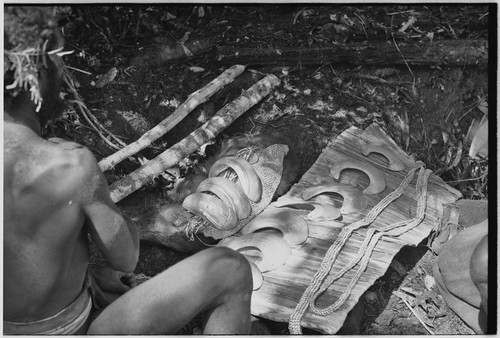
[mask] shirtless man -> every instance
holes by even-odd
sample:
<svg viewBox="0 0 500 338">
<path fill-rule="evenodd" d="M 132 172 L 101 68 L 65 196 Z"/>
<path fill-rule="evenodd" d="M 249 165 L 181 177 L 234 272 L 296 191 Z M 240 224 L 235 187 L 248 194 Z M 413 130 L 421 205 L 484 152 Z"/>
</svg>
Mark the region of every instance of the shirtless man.
<svg viewBox="0 0 500 338">
<path fill-rule="evenodd" d="M 39 88 L 43 101 L 39 112 L 28 91 L 18 87 L 16 92 L 4 89 L 4 316 L 3 329 L 6 334 L 76 333 L 105 334 L 160 334 L 175 333 L 200 312 L 206 313 L 204 333 L 222 333 L 241 334 L 248 333 L 250 326 L 250 302 L 252 287 L 250 267 L 242 255 L 225 248 L 207 249 L 180 262 L 162 273 L 125 293 L 99 313 L 94 312 L 91 299 L 92 287 L 88 277 L 89 253 L 88 233 L 102 253 L 110 268 L 119 271 L 121 275 L 130 277 L 138 261 L 139 247 L 138 233 L 133 223 L 124 216 L 110 198 L 107 183 L 90 151 L 81 145 L 59 139 L 44 140 L 41 136 L 41 128 L 48 119 L 60 113 L 59 92 L 62 81 L 63 64 L 57 53 L 46 53 L 62 47 L 63 40 L 47 8 L 5 7 L 5 51 L 17 45 L 18 25 L 13 33 L 8 28 L 19 17 L 29 17 L 30 24 L 37 20 L 42 42 L 47 42 L 44 58 L 37 63 Z M 13 71 L 4 74 L 5 86 L 13 83 Z"/>
</svg>

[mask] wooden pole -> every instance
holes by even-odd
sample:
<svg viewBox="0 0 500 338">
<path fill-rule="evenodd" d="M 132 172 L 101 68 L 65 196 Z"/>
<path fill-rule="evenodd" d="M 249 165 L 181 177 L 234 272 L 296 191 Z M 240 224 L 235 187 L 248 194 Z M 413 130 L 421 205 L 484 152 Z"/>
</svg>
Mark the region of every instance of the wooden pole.
<svg viewBox="0 0 500 338">
<path fill-rule="evenodd" d="M 115 202 L 119 201 L 143 186 L 165 170 L 174 166 L 181 160 L 192 153 L 202 145 L 215 137 L 229 125 L 268 94 L 275 86 L 279 85 L 280 81 L 275 75 L 269 75 L 256 83 L 248 89 L 239 97 L 219 110 L 210 120 L 179 142 L 122 179 L 111 184 L 110 189 L 111 198 Z"/>
<path fill-rule="evenodd" d="M 100 161 L 98 164 L 101 170 L 105 171 L 110 169 L 125 159 L 135 154 L 148 146 L 153 142 L 165 134 L 181 121 L 193 110 L 200 104 L 205 102 L 213 95 L 222 88 L 233 81 L 235 77 L 239 76 L 244 70 L 246 66 L 238 65 L 234 65 L 228 69 L 204 87 L 192 93 L 182 105 L 177 108 L 174 112 L 153 128 L 142 135 L 139 139 Z"/>
</svg>

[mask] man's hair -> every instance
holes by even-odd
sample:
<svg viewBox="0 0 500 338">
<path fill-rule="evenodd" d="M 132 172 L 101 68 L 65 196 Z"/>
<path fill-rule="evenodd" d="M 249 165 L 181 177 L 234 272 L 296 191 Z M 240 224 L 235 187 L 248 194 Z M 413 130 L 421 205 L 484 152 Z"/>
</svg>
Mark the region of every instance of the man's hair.
<svg viewBox="0 0 500 338">
<path fill-rule="evenodd" d="M 22 92 L 27 91 L 31 93 L 31 99 L 37 106 L 37 112 L 43 101 L 38 80 L 40 67 L 47 67 L 47 52 L 50 52 L 54 46 L 54 35 L 57 28 L 57 22 L 55 18 L 53 7 L 17 6 L 4 6 L 4 98 L 14 98 Z"/>
<path fill-rule="evenodd" d="M 49 7 L 19 6 L 5 6 L 4 11 L 4 49 L 9 50 L 18 47 L 25 49 L 32 47 L 36 48 L 42 45 L 45 40 L 49 39 L 53 28 L 57 27 L 57 23 L 55 18 L 53 9 Z"/>
</svg>

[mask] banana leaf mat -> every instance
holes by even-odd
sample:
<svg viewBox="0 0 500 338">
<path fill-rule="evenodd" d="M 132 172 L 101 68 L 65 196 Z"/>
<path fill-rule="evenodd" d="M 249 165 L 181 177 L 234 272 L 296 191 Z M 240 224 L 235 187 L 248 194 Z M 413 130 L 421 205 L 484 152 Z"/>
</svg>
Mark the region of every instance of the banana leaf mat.
<svg viewBox="0 0 500 338">
<path fill-rule="evenodd" d="M 253 293 L 251 311 L 253 315 L 280 322 L 289 322 L 290 317 L 314 275 L 320 267 L 323 258 L 338 236 L 342 228 L 364 217 L 379 201 L 397 188 L 410 169 L 417 164 L 375 123 L 364 130 L 352 127 L 345 131 L 326 147 L 313 165 L 293 187 L 290 191 L 268 207 L 272 209 L 284 201 L 292 199 L 302 198 L 302 192 L 308 188 L 333 181 L 330 169 L 333 164 L 352 158 L 370 163 L 382 171 L 385 178 L 386 188 L 381 193 L 366 195 L 367 206 L 363 211 L 345 215 L 341 219 L 325 221 L 306 219 L 309 229 L 309 237 L 305 243 L 292 247 L 290 256 L 284 265 L 272 271 L 263 273 L 264 282 L 261 288 Z M 366 269 L 361 276 L 346 302 L 337 310 L 331 314 L 324 316 L 315 314 L 309 309 L 302 318 L 301 326 L 334 335 L 342 326 L 348 313 L 356 304 L 364 292 L 379 278 L 384 275 L 394 257 L 402 247 L 409 245 L 416 246 L 429 235 L 431 231 L 441 218 L 444 204 L 455 202 L 461 195 L 458 191 L 445 184 L 439 177 L 431 174 L 428 180 L 427 203 L 424 219 L 418 226 L 397 237 L 382 237 L 375 246 Z M 372 223 L 354 231 L 339 253 L 329 275 L 333 275 L 345 266 L 357 252 L 369 228 L 379 227 L 415 217 L 417 205 L 416 196 L 415 177 L 400 197 L 386 207 Z M 329 306 L 336 301 L 352 279 L 354 274 L 351 269 L 336 281 L 316 300 L 316 306 L 322 308 Z M 392 171 L 388 169 L 387 157 L 374 152 L 366 156 L 360 150 L 365 144 L 376 145 L 390 151 L 406 167 L 401 171 Z M 369 186 L 370 180 L 362 171 L 347 169 L 342 171 L 339 180 L 345 181 L 354 180 L 362 190 Z M 311 210 L 304 210 L 299 212 L 299 217 L 306 217 Z M 336 202 L 334 194 L 333 203 L 342 204 L 342 196 Z"/>
</svg>

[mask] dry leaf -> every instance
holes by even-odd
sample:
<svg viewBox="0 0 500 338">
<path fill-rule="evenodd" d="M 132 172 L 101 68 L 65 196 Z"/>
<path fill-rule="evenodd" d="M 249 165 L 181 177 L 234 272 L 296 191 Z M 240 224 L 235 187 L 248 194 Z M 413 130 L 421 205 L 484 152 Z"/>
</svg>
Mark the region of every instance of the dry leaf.
<svg viewBox="0 0 500 338">
<path fill-rule="evenodd" d="M 191 66 L 193 67 L 189 67 L 189 71 L 190 70 L 195 73 L 204 72 L 205 70 L 204 68 L 195 66 Z"/>
<path fill-rule="evenodd" d="M 455 167 L 460 163 L 462 156 L 463 148 L 462 143 L 460 140 L 458 147 L 455 159 L 452 164 L 451 167 L 451 168 Z"/>
<path fill-rule="evenodd" d="M 413 26 L 413 24 L 417 21 L 415 17 L 414 16 L 410 16 L 409 20 L 403 24 L 401 28 L 400 27 L 399 32 L 405 32 L 409 27 Z"/>
<path fill-rule="evenodd" d="M 98 76 L 96 82 L 92 81 L 91 84 L 92 85 L 96 88 L 102 88 L 113 81 L 115 78 L 118 72 L 116 67 L 113 67 L 105 74 Z"/>
<path fill-rule="evenodd" d="M 484 115 L 483 119 L 481 120 L 480 125 L 477 131 L 473 137 L 472 143 L 469 152 L 469 157 L 477 159 L 478 158 L 488 158 L 488 120 L 487 115 Z"/>
<path fill-rule="evenodd" d="M 488 113 L 488 105 L 487 101 L 484 100 L 484 97 L 483 100 L 479 103 L 478 108 L 480 111 L 487 115 Z"/>
<path fill-rule="evenodd" d="M 449 134 L 448 132 L 443 130 L 442 132 L 442 136 L 444 144 L 446 144 L 448 142 L 449 138 Z"/>
<path fill-rule="evenodd" d="M 424 278 L 424 284 L 427 290 L 431 291 L 435 289 L 436 285 L 436 281 L 435 281 L 434 277 L 430 276 L 431 275 L 426 275 Z"/>
</svg>

